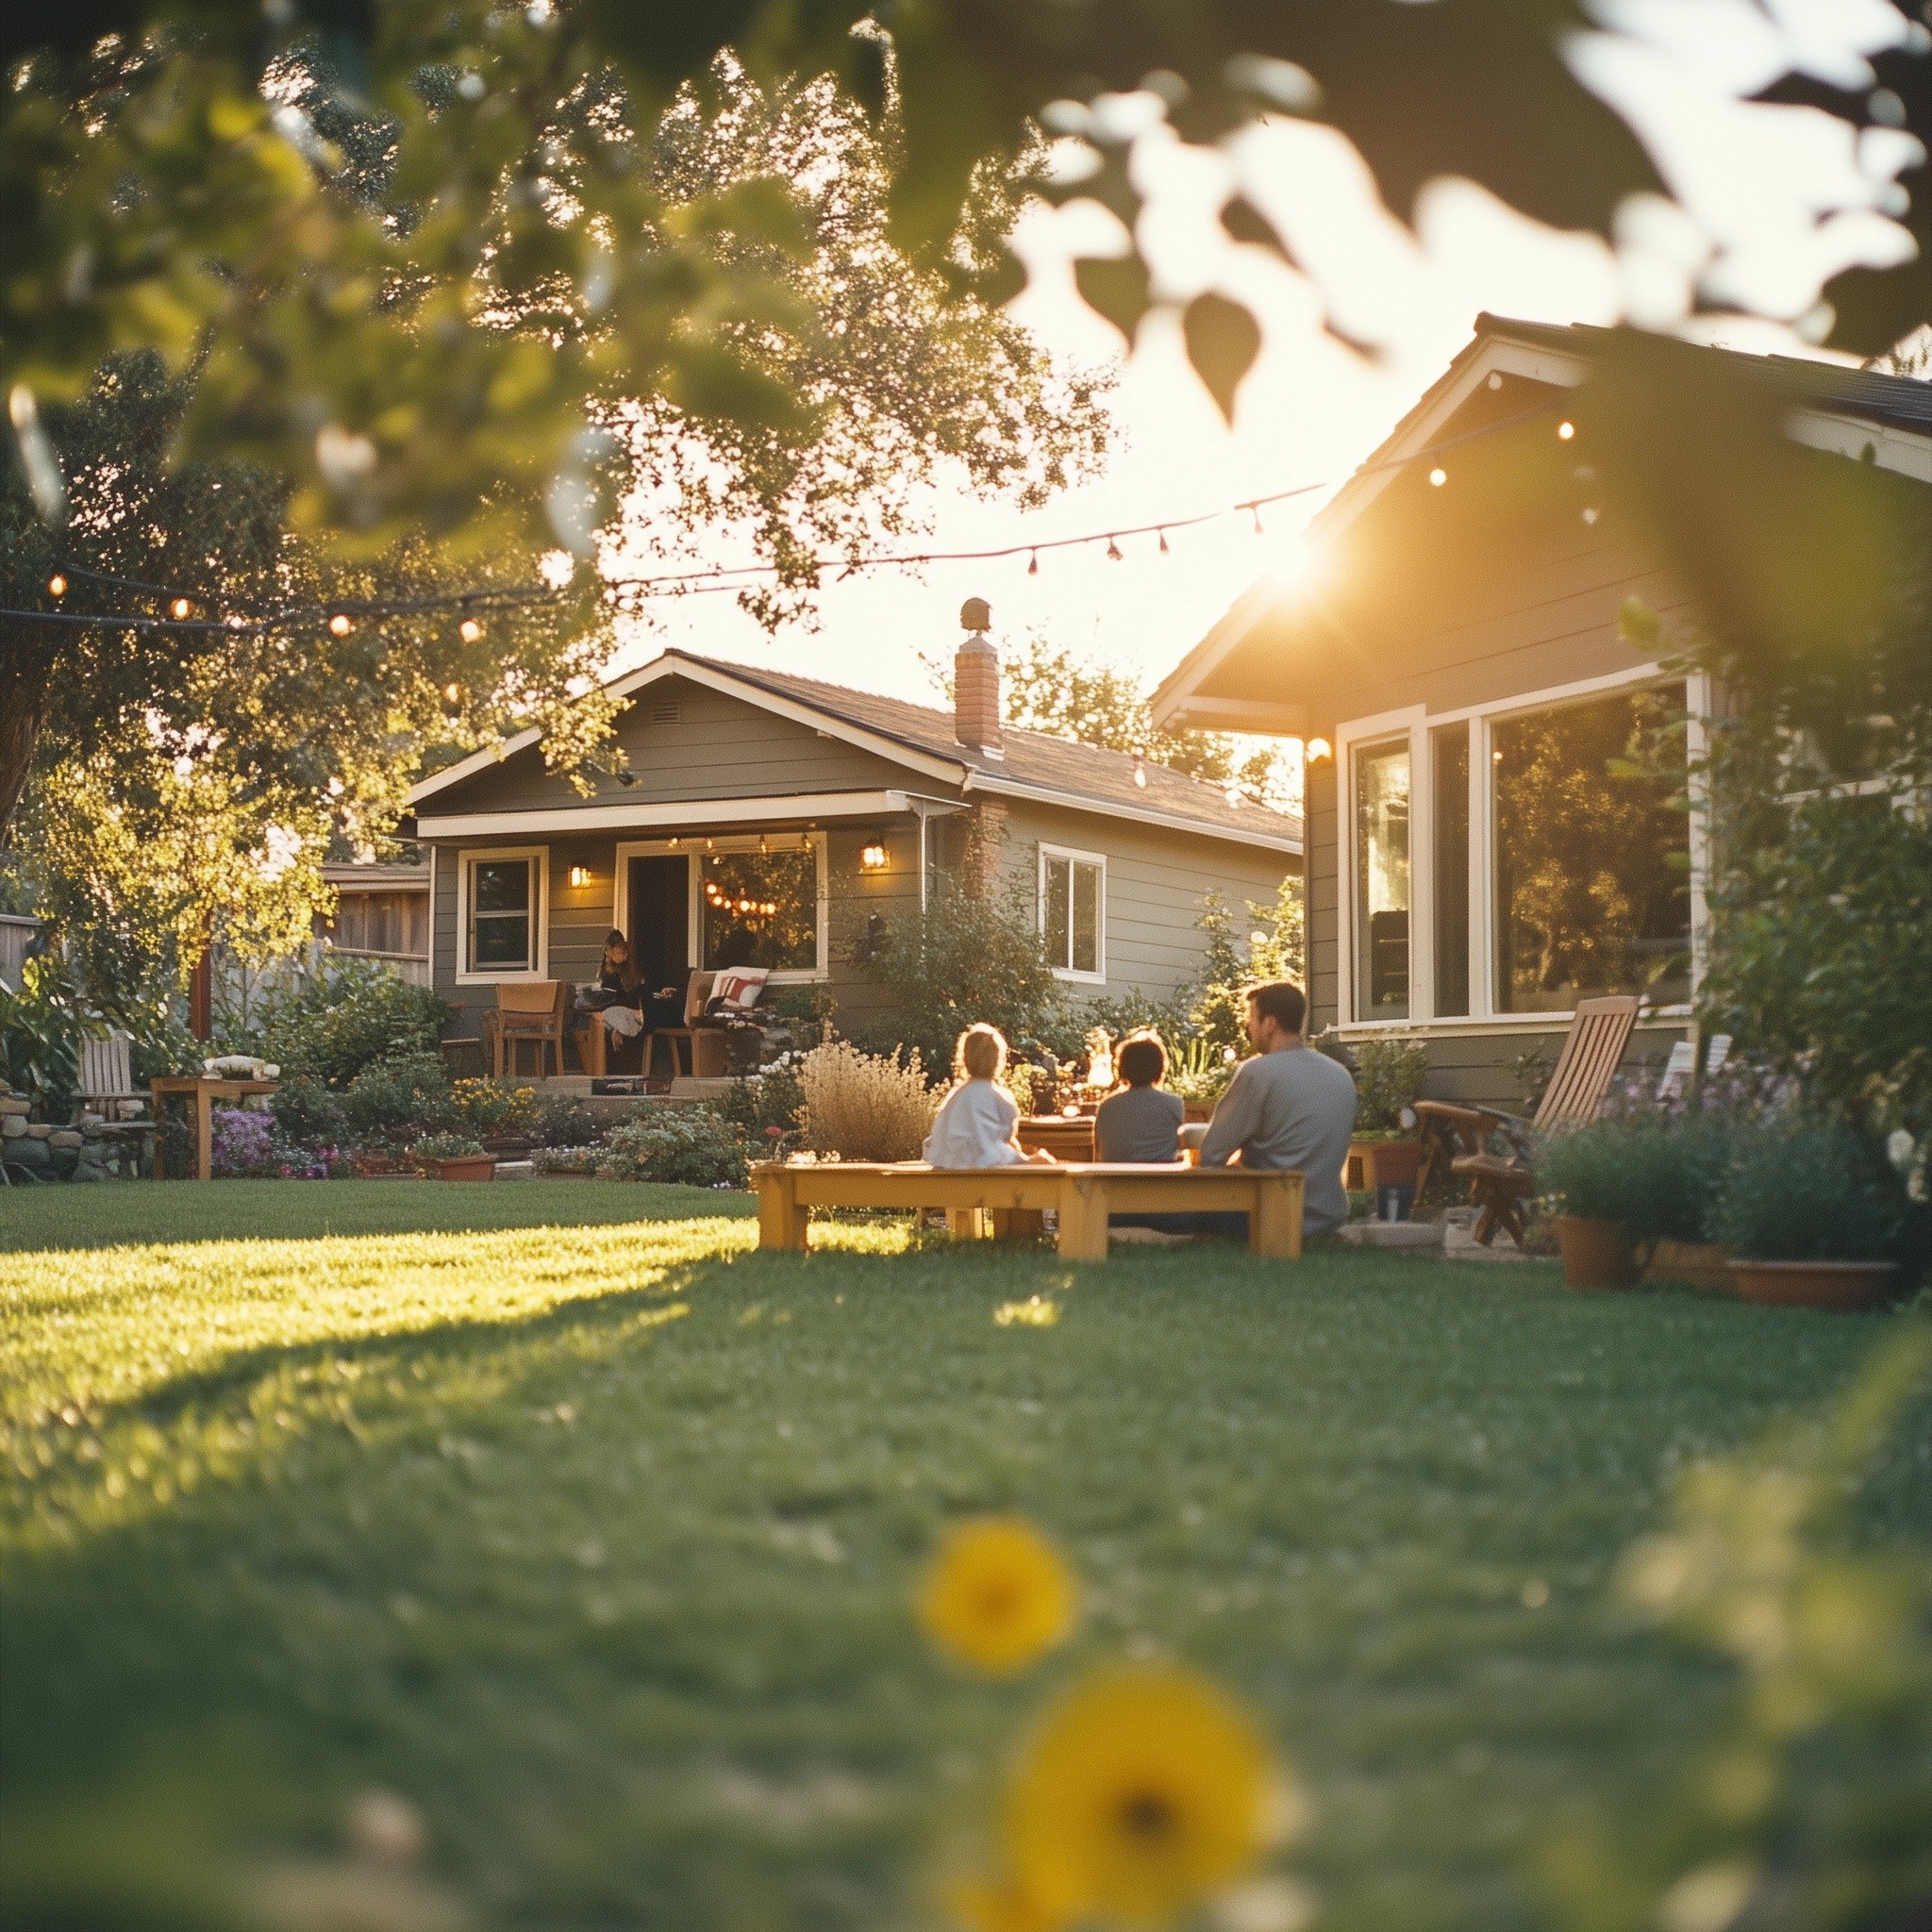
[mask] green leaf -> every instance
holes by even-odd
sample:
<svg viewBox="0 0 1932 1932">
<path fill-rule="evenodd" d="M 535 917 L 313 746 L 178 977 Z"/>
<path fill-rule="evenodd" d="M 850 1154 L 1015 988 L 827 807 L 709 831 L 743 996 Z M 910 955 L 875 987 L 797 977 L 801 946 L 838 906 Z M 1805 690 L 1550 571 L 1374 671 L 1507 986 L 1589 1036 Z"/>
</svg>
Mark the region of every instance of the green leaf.
<svg viewBox="0 0 1932 1932">
<path fill-rule="evenodd" d="M 1211 291 L 1195 298 L 1184 311 L 1183 325 L 1190 360 L 1231 427 L 1238 389 L 1258 355 L 1261 338 L 1258 326 L 1245 307 Z"/>
</svg>

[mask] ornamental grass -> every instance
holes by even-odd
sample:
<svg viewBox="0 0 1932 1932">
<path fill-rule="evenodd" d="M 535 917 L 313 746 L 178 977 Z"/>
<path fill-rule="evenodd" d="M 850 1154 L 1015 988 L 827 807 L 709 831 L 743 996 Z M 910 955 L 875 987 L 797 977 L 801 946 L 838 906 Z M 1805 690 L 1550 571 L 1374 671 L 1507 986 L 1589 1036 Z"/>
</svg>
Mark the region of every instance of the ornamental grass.
<svg viewBox="0 0 1932 1932">
<path fill-rule="evenodd" d="M 860 1161 L 896 1161 L 918 1159 L 941 1095 L 928 1087 L 919 1052 L 870 1055 L 841 1040 L 820 1046 L 805 1056 L 798 1072 L 804 1093 L 804 1133 L 807 1146 L 815 1152 Z"/>
</svg>

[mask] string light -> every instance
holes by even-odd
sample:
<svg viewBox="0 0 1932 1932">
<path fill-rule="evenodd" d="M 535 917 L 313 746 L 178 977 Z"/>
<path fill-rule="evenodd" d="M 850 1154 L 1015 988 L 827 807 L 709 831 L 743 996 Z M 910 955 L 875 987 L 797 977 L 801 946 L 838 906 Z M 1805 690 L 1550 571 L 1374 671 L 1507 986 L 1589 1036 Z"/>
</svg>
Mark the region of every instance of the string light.
<svg viewBox="0 0 1932 1932">
<path fill-rule="evenodd" d="M 1158 534 L 1158 553 L 1163 556 L 1171 555 L 1171 547 L 1164 527 Z"/>
<path fill-rule="evenodd" d="M 1123 561 L 1123 554 L 1115 538 L 1109 535 L 1106 555 L 1108 559 L 1116 562 Z"/>
<path fill-rule="evenodd" d="M 455 705 L 460 698 L 460 689 L 458 685 L 453 682 L 444 687 L 442 694 L 446 701 Z"/>
<path fill-rule="evenodd" d="M 1557 433 L 1559 439 L 1567 441 L 1573 440 L 1575 434 L 1575 425 L 1571 422 L 1566 420 L 1559 423 Z"/>
<path fill-rule="evenodd" d="M 458 632 L 463 643 L 474 644 L 479 641 L 483 634 L 482 626 L 475 618 L 465 618 L 458 626 Z"/>
<path fill-rule="evenodd" d="M 1593 525 L 1598 521 L 1599 511 L 1593 507 L 1586 507 L 1582 512 L 1582 521 L 1588 525 Z"/>
<path fill-rule="evenodd" d="M 329 618 L 327 627 L 331 634 L 338 638 L 347 637 L 353 627 L 353 622 L 345 613 L 338 612 Z"/>
<path fill-rule="evenodd" d="M 1039 556 L 1037 550 L 1032 553 L 1027 571 L 1027 575 L 1031 576 L 1037 576 L 1040 573 Z"/>
<path fill-rule="evenodd" d="M 1257 538 L 1265 535 L 1265 528 L 1260 512 L 1260 504 L 1257 502 L 1250 506 L 1253 512 L 1253 533 Z"/>
<path fill-rule="evenodd" d="M 1446 484 L 1447 478 L 1446 470 L 1439 466 L 1431 469 L 1427 475 L 1430 486 L 1440 488 Z"/>
<path fill-rule="evenodd" d="M 49 578 L 47 587 L 49 593 L 57 599 L 64 596 L 68 589 L 68 580 L 65 575 L 57 573 Z"/>
<path fill-rule="evenodd" d="M 1133 781 L 1138 788 L 1145 789 L 1148 783 L 1148 779 L 1144 763 L 1137 758 L 1133 772 Z"/>
<path fill-rule="evenodd" d="M 184 596 L 176 596 L 169 606 L 170 615 L 177 621 L 185 620 L 192 614 L 193 607 L 190 599 Z"/>
</svg>

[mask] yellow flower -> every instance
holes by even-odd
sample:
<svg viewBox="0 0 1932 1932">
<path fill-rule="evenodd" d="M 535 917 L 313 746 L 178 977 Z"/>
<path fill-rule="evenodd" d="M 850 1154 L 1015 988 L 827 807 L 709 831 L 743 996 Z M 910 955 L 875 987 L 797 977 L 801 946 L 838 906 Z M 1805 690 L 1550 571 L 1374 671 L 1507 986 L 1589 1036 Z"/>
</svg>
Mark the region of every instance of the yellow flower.
<svg viewBox="0 0 1932 1932">
<path fill-rule="evenodd" d="M 1034 1661 L 1066 1637 L 1076 1614 L 1076 1589 L 1071 1574 L 1051 1544 L 1031 1524 L 1013 1517 L 988 1517 L 961 1524 L 948 1535 L 928 1569 L 917 1602 L 920 1623 L 934 1644 L 957 1659 L 990 1674 L 1008 1674 Z"/>
<path fill-rule="evenodd" d="M 949 1899 L 955 1920 L 967 1932 L 1058 1932 L 1063 1921 L 1047 1912 L 1040 1903 L 1010 1879 L 996 1883 L 984 1880 L 966 1880 L 953 1887 Z"/>
<path fill-rule="evenodd" d="M 1089 1916 L 1145 1924 L 1159 1924 L 1238 1878 L 1251 1864 L 1266 1840 L 1272 1773 L 1266 1747 L 1243 1715 L 1204 1678 L 1177 1667 L 1113 1667 L 1091 1676 L 1050 1712 L 1017 1765 L 1007 1799 L 1008 1855 L 1021 1890 L 1059 1920 Z"/>
</svg>

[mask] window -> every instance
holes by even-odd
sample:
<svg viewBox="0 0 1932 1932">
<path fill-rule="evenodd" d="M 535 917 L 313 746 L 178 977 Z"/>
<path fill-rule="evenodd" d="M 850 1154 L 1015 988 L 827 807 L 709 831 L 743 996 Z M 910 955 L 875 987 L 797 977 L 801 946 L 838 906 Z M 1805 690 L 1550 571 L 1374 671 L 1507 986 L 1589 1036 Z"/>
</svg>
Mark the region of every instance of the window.
<svg viewBox="0 0 1932 1932">
<path fill-rule="evenodd" d="M 542 883 L 544 854 L 539 850 L 464 854 L 459 876 L 463 945 L 461 978 L 491 979 L 541 976 L 545 953 Z"/>
<path fill-rule="evenodd" d="M 1406 741 L 1364 749 L 1355 753 L 1356 966 L 1356 1019 L 1365 1021 L 1407 1018 L 1409 1012 L 1410 810 L 1410 752 Z"/>
<path fill-rule="evenodd" d="M 1655 736 L 1684 706 L 1684 689 L 1678 685 L 1621 691 L 1498 721 L 1491 726 L 1494 1002 L 1497 1012 L 1562 1011 L 1594 992 L 1640 992 L 1657 1005 L 1686 1000 L 1690 993 L 1690 892 L 1687 817 L 1671 800 L 1683 790 L 1681 741 Z M 1657 774 L 1640 767 L 1657 742 L 1677 744 L 1677 770 Z"/>
<path fill-rule="evenodd" d="M 1469 724 L 1457 723 L 1430 732 L 1433 776 L 1434 922 L 1435 1013 L 1440 1016 L 1464 1016 L 1470 1012 L 1469 815 Z"/>
<path fill-rule="evenodd" d="M 1041 913 L 1043 946 L 1050 966 L 1062 976 L 1092 980 L 1104 980 L 1105 861 L 1101 856 L 1041 847 Z"/>
<path fill-rule="evenodd" d="M 815 972 L 819 965 L 819 862 L 817 850 L 794 848 L 762 853 L 755 850 L 707 853 L 702 858 L 699 879 L 703 966 L 708 970 L 736 966 L 758 966 L 776 971 Z"/>
</svg>

